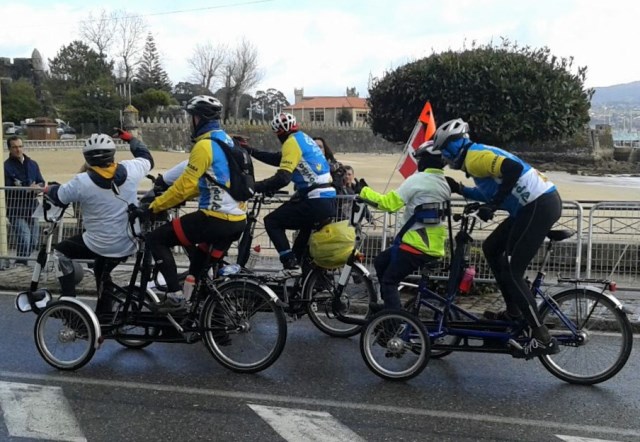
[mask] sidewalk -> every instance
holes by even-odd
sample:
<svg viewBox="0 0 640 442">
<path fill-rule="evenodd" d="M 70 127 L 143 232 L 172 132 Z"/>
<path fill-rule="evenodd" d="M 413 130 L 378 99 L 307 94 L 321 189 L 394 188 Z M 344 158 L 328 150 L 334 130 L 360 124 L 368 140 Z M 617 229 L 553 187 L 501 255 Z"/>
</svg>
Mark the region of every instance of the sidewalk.
<svg viewBox="0 0 640 442">
<path fill-rule="evenodd" d="M 31 262 L 29 266 L 20 265 L 0 271 L 0 290 L 18 292 L 27 290 L 29 286 L 33 269 Z M 504 308 L 503 300 L 499 293 L 478 295 L 465 295 L 458 298 L 457 305 L 471 312 L 481 313 L 487 310 L 497 311 Z M 640 333 L 640 291 L 618 291 L 614 294 L 623 304 L 629 312 L 628 316 L 634 327 L 634 333 Z M 48 273 L 43 272 L 39 287 L 48 289 L 54 294 L 59 294 L 59 286 L 53 270 L 49 269 Z M 95 295 L 95 281 L 92 274 L 85 272 L 85 277 L 77 287 L 78 293 L 84 295 Z M 118 267 L 112 272 L 113 280 L 122 285 L 127 284 L 130 276 L 130 266 Z"/>
</svg>

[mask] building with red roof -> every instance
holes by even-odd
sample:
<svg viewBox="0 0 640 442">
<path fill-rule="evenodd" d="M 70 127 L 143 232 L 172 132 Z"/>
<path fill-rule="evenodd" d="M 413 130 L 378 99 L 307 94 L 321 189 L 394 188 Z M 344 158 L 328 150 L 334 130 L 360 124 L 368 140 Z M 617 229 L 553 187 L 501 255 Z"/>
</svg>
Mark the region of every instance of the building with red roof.
<svg viewBox="0 0 640 442">
<path fill-rule="evenodd" d="M 358 123 L 364 123 L 370 110 L 366 99 L 358 97 L 355 88 L 347 88 L 345 96 L 315 96 L 305 97 L 303 88 L 298 89 L 294 89 L 295 103 L 289 106 L 283 107 L 282 111 L 292 113 L 298 121 L 320 123 L 337 123 L 347 121 Z"/>
</svg>

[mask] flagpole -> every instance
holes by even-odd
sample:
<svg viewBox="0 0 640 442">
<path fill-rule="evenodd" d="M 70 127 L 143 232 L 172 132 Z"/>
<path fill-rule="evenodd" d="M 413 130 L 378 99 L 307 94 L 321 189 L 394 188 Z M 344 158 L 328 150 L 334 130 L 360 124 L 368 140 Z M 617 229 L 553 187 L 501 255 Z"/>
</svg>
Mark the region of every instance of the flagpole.
<svg viewBox="0 0 640 442">
<path fill-rule="evenodd" d="M 383 191 L 383 193 L 386 193 L 394 174 L 397 170 L 400 163 L 406 156 L 410 154 L 409 149 L 412 141 L 415 137 L 420 129 L 421 125 L 421 121 L 418 121 L 415 126 L 402 151 L 402 153 L 399 158 L 392 171 Z"/>
</svg>

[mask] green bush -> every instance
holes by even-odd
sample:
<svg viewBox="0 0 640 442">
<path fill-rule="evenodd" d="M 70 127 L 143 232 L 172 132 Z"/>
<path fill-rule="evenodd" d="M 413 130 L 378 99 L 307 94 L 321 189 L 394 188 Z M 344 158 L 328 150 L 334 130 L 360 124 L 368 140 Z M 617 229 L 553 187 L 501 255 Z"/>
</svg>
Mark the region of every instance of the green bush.
<svg viewBox="0 0 640 442">
<path fill-rule="evenodd" d="M 426 100 L 430 100 L 437 124 L 459 117 L 470 123 L 473 138 L 489 144 L 500 144 L 513 141 L 536 142 L 569 138 L 585 127 L 589 120 L 590 100 L 594 90 L 583 87 L 587 68 L 580 67 L 572 74 L 573 59 L 553 56 L 548 48 L 534 49 L 504 40 L 498 45 L 488 44 L 458 51 L 448 50 L 405 65 L 374 81 L 369 90 L 370 120 L 373 132 L 392 142 L 406 141 Z"/>
</svg>

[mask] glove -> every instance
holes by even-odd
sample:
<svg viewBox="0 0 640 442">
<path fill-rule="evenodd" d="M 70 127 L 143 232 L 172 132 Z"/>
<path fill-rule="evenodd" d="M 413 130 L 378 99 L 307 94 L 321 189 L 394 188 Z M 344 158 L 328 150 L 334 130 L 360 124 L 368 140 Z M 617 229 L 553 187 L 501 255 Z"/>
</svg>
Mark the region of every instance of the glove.
<svg viewBox="0 0 640 442">
<path fill-rule="evenodd" d="M 490 204 L 483 204 L 479 206 L 478 210 L 477 215 L 482 221 L 486 222 L 490 220 L 494 217 L 494 213 L 496 209 L 496 207 Z"/>
<path fill-rule="evenodd" d="M 165 182 L 162 175 L 158 174 L 157 178 L 154 180 L 153 191 L 156 196 L 160 195 L 166 191 L 170 186 Z"/>
<path fill-rule="evenodd" d="M 446 180 L 451 190 L 451 192 L 457 194 L 462 195 L 462 187 L 461 183 L 448 176 L 445 176 Z"/>
<path fill-rule="evenodd" d="M 153 201 L 149 202 L 145 202 L 141 203 L 138 207 L 138 212 L 139 218 L 143 220 L 147 220 L 151 218 L 153 214 L 153 212 L 151 208 L 150 210 L 150 206 Z"/>
<path fill-rule="evenodd" d="M 368 185 L 366 181 L 362 178 L 361 177 L 358 181 L 360 188 L 368 187 Z"/>
<path fill-rule="evenodd" d="M 129 132 L 123 130 L 119 128 L 114 128 L 115 131 L 116 129 L 116 134 L 113 135 L 114 138 L 119 138 L 124 141 L 126 142 L 130 142 L 133 137 L 133 135 Z"/>
<path fill-rule="evenodd" d="M 233 135 L 232 138 L 236 141 L 237 141 L 240 146 L 244 148 L 248 148 L 249 146 L 249 142 L 248 144 L 249 139 L 250 138 L 242 135 Z"/>
</svg>

